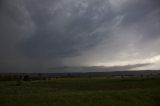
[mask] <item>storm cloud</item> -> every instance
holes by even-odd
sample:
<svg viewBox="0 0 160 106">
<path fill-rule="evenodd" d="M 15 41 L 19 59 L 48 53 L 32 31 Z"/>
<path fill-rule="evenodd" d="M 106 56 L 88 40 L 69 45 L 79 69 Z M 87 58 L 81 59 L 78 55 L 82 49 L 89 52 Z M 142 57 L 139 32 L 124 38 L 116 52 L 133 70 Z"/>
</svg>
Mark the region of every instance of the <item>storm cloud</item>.
<svg viewBox="0 0 160 106">
<path fill-rule="evenodd" d="M 127 68 L 130 69 L 148 68 L 154 69 L 158 69 L 158 66 L 160 59 L 159 55 L 160 51 L 159 47 L 160 43 L 160 0 L 133 0 L 135 1 L 127 0 L 44 0 L 13 0 L 15 1 L 7 0 L 1 0 L 0 4 L 0 72 L 47 72 L 47 70 L 53 67 L 62 66 L 101 66 L 99 65 L 108 66 L 114 66 L 116 67 L 132 65 L 137 67 Z M 147 64 L 147 66 L 142 66 L 136 64 Z"/>
</svg>

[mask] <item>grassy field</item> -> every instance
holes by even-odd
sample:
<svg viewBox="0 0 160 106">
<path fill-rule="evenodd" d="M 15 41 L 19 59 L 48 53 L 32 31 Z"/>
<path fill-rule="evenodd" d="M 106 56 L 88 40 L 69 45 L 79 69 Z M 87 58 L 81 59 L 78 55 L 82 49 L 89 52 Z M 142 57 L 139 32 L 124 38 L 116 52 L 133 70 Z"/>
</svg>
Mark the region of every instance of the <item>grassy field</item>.
<svg viewBox="0 0 160 106">
<path fill-rule="evenodd" d="M 32 81 L 22 82 L 21 86 L 16 86 L 16 81 L 6 81 L 0 82 L 0 106 L 160 106 L 160 80 L 159 78 L 145 79 L 131 78 L 123 79 L 119 79 L 97 78 L 58 78 L 60 79 L 55 79 L 43 81 Z"/>
</svg>

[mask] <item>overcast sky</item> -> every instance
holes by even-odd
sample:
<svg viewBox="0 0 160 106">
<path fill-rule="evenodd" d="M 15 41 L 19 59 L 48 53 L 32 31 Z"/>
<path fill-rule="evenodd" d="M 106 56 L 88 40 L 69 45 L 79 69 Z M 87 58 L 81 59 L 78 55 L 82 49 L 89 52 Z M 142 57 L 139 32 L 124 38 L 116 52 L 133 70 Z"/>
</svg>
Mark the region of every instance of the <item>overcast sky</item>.
<svg viewBox="0 0 160 106">
<path fill-rule="evenodd" d="M 48 69 L 59 66 L 93 66 L 121 67 L 135 66 L 127 70 L 138 69 L 160 69 L 160 0 L 0 0 L 0 72 L 47 72 Z"/>
</svg>

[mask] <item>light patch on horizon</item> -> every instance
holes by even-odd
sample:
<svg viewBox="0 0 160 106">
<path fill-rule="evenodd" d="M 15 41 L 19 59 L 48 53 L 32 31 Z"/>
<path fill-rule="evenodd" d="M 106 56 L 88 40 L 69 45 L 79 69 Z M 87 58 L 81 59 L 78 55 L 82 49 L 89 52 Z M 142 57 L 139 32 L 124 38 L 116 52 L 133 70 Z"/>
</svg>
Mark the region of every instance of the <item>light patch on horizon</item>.
<svg viewBox="0 0 160 106">
<path fill-rule="evenodd" d="M 141 59 L 130 60 L 122 61 L 118 61 L 107 63 L 102 63 L 100 62 L 101 63 L 96 63 L 95 66 L 104 66 L 108 67 L 123 66 L 131 65 L 142 64 L 155 64 L 160 62 L 160 55 L 152 57 L 151 58 Z"/>
</svg>

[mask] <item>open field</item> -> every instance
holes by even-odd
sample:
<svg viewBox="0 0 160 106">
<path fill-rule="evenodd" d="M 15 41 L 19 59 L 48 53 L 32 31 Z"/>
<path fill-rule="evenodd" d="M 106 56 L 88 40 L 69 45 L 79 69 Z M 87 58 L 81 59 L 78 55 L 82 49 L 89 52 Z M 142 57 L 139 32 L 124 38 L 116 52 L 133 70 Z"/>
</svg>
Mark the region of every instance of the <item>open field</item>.
<svg viewBox="0 0 160 106">
<path fill-rule="evenodd" d="M 148 78 L 143 79 L 137 78 L 118 79 L 98 78 L 60 78 L 56 79 L 48 80 L 44 81 L 40 80 L 34 81 L 22 81 L 20 85 L 18 86 L 16 85 L 17 81 L 1 81 L 0 84 L 0 106 L 160 106 L 160 78 Z"/>
</svg>

